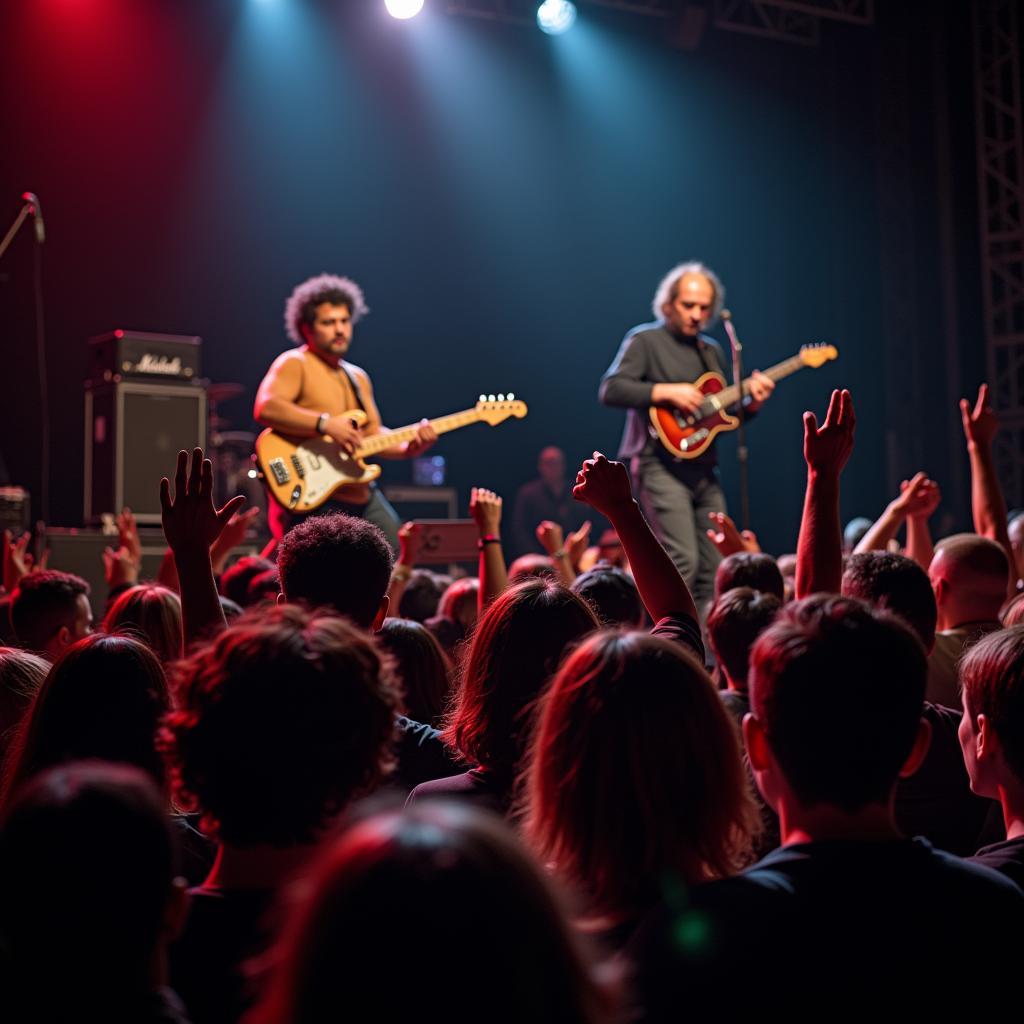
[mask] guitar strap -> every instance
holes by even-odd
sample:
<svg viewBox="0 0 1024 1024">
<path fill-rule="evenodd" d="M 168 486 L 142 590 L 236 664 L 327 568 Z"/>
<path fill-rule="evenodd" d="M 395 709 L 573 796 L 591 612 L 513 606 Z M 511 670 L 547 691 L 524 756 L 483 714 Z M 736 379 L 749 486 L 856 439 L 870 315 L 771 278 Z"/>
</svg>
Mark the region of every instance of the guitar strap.
<svg viewBox="0 0 1024 1024">
<path fill-rule="evenodd" d="M 339 363 L 339 368 L 342 372 L 348 381 L 360 410 L 365 412 L 366 408 L 360 392 L 355 380 L 345 367 L 343 363 Z"/>
</svg>

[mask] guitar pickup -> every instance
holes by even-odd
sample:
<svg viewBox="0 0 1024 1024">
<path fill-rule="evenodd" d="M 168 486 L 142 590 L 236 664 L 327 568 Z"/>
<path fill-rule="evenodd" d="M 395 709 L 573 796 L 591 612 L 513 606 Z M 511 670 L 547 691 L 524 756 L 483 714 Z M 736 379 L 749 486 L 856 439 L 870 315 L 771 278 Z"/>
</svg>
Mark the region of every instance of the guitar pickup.
<svg viewBox="0 0 1024 1024">
<path fill-rule="evenodd" d="M 293 453 L 290 458 L 290 460 L 295 470 L 296 475 L 298 476 L 301 481 L 306 475 L 304 466 L 303 466 L 297 453 Z"/>
<path fill-rule="evenodd" d="M 290 475 L 283 459 L 279 458 L 274 458 L 269 463 L 269 468 L 277 484 L 282 485 L 286 484 L 290 479 Z"/>
</svg>

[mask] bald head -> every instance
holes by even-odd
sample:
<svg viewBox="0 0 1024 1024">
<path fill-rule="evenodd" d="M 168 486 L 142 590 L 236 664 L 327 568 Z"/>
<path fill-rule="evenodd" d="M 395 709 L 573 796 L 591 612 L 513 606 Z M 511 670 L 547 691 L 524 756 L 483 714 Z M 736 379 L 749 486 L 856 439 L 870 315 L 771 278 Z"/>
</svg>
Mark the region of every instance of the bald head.
<svg viewBox="0 0 1024 1024">
<path fill-rule="evenodd" d="M 1002 547 L 994 541 L 974 534 L 959 534 L 943 539 L 936 548 L 935 555 L 929 569 L 929 575 L 939 608 L 940 628 L 951 628 L 964 622 L 996 619 L 1007 595 L 1010 571 L 1009 561 Z"/>
</svg>

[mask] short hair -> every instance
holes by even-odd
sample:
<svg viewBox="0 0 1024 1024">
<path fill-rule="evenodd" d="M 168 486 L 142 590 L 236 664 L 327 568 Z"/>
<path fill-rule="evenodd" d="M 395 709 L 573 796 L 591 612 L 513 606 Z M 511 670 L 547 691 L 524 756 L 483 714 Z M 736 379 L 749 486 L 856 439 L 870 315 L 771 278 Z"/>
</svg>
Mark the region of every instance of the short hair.
<svg viewBox="0 0 1024 1024">
<path fill-rule="evenodd" d="M 394 562 L 394 554 L 382 531 L 367 521 L 340 512 L 307 518 L 287 532 L 278 547 L 278 565 L 281 587 L 287 601 L 302 603 L 310 607 L 325 606 L 351 618 L 359 626 L 370 627 L 388 590 Z"/>
<path fill-rule="evenodd" d="M 959 666 L 963 705 L 973 720 L 983 713 L 997 735 L 1008 766 L 1018 780 L 1024 782 L 1024 626 L 1016 625 L 986 635 L 965 653 Z"/>
<path fill-rule="evenodd" d="M 927 650 L 934 646 L 937 617 L 936 601 L 928 575 L 922 567 L 911 558 L 890 552 L 871 551 L 849 556 L 842 577 L 842 595 L 861 599 L 874 607 L 890 611 L 899 616 L 910 625 Z"/>
<path fill-rule="evenodd" d="M 309 612 L 292 604 L 250 612 L 173 668 L 180 706 L 166 717 L 160 740 L 169 758 L 174 791 L 181 806 L 201 813 L 204 825 L 222 841 L 242 848 L 264 843 L 280 847 L 313 841 L 334 815 L 356 797 L 372 789 L 393 766 L 390 744 L 401 697 L 372 637 L 339 617 Z"/>
<path fill-rule="evenodd" d="M 493 601 L 478 621 L 451 706 L 446 713 L 443 740 L 467 762 L 509 774 L 517 767 L 528 741 L 533 703 L 557 668 L 567 647 L 598 627 L 599 623 L 589 605 L 561 584 L 549 580 L 531 579 L 510 588 Z"/>
<path fill-rule="evenodd" d="M 977 604 L 978 617 L 995 617 L 995 609 L 1001 607 L 1005 599 L 1010 577 L 1010 563 L 1004 548 L 994 540 L 971 533 L 963 533 L 944 538 L 936 545 L 934 567 L 944 568 L 942 575 L 947 578 L 960 601 L 972 601 Z"/>
<path fill-rule="evenodd" d="M 601 623 L 607 626 L 638 626 L 644 621 L 645 609 L 632 576 L 620 568 L 605 564 L 599 564 L 579 575 L 573 582 L 570 589 L 590 604 Z"/>
<path fill-rule="evenodd" d="M 428 570 L 418 569 L 413 570 L 399 601 L 399 607 L 395 610 L 402 618 L 411 619 L 421 623 L 437 614 L 439 602 L 446 586 L 438 575 Z"/>
<path fill-rule="evenodd" d="M 748 677 L 750 653 L 756 639 L 774 620 L 783 602 L 776 594 L 763 592 L 749 587 L 735 587 L 721 594 L 714 603 L 707 619 L 707 630 L 715 654 L 730 680 L 740 686 L 745 688 Z"/>
<path fill-rule="evenodd" d="M 422 1014 L 423 993 L 451 968 L 452 949 L 459 948 L 459 997 L 482 1020 L 529 1021 L 533 1024 L 602 1024 L 611 1017 L 575 930 L 548 877 L 520 845 L 512 831 L 498 817 L 471 806 L 435 800 L 366 816 L 324 848 L 303 889 L 302 898 L 285 928 L 275 960 L 279 964 L 253 1017 L 253 1024 L 313 1024 L 324 1019 L 324 1007 L 345 1005 L 354 1019 L 379 1019 L 382 994 L 388 992 L 388 1019 L 411 1020 Z M 395 964 L 402 964 L 403 985 L 394 987 Z"/>
<path fill-rule="evenodd" d="M 392 655 L 396 675 L 403 692 L 405 710 L 409 717 L 418 722 L 436 725 L 442 714 L 451 686 L 452 664 L 437 638 L 426 626 L 413 620 L 398 618 L 387 618 L 378 635 L 380 644 Z"/>
<path fill-rule="evenodd" d="M 26 780 L 46 768 L 73 760 L 93 759 L 130 764 L 146 772 L 161 789 L 165 782 L 165 766 L 156 744 L 156 734 L 162 717 L 171 705 L 169 686 L 160 661 L 147 645 L 131 637 L 96 633 L 79 640 L 65 649 L 52 666 L 17 731 L 4 770 L 3 801 Z"/>
<path fill-rule="evenodd" d="M 249 606 L 248 590 L 251 580 L 267 570 L 274 568 L 274 563 L 268 559 L 258 556 L 242 556 L 220 576 L 219 587 L 221 595 L 233 601 L 243 608 Z"/>
<path fill-rule="evenodd" d="M 22 649 L 10 647 L 0 647 L 0 760 L 3 755 L 10 737 L 26 713 L 50 668 L 50 664 L 43 658 Z"/>
<path fill-rule="evenodd" d="M 702 664 L 677 644 L 644 633 L 606 630 L 588 638 L 570 655 L 539 702 L 536 730 L 525 774 L 525 831 L 541 862 L 553 864 L 557 873 L 585 896 L 592 909 L 609 914 L 641 911 L 659 897 L 661 885 L 672 877 L 693 884 L 734 873 L 748 858 L 757 816 L 742 760 L 738 734 Z"/>
<path fill-rule="evenodd" d="M 437 610 L 437 615 L 461 622 L 465 619 L 475 622 L 479 593 L 479 579 L 470 576 L 454 580 L 445 590 L 440 599 Z"/>
<path fill-rule="evenodd" d="M 889 799 L 900 771 L 915 743 L 923 708 L 927 671 L 926 651 L 915 633 L 899 617 L 848 597 L 816 595 L 785 606 L 753 647 L 749 685 L 752 711 L 761 724 L 771 750 L 794 795 L 805 808 L 831 804 L 849 813 Z"/>
<path fill-rule="evenodd" d="M 275 566 L 258 573 L 250 579 L 247 589 L 247 606 L 251 607 L 268 601 L 275 602 L 280 592 L 280 582 L 277 567 Z"/>
<path fill-rule="evenodd" d="M 89 584 L 79 576 L 55 570 L 47 570 L 28 574 L 22 578 L 14 592 L 11 607 L 12 626 L 20 644 L 36 652 L 41 652 L 62 627 L 71 625 L 77 612 L 78 596 L 89 596 L 90 590 Z"/>
<path fill-rule="evenodd" d="M 724 558 L 717 567 L 714 583 L 714 595 L 716 599 L 728 590 L 737 587 L 747 587 L 776 596 L 780 601 L 784 600 L 785 589 L 783 576 L 775 559 L 770 555 L 760 552 L 750 552 L 745 551 L 734 553 Z"/>
<path fill-rule="evenodd" d="M 516 558 L 508 568 L 508 579 L 511 584 L 516 584 L 532 578 L 556 579 L 557 575 L 552 559 L 547 555 L 536 553 L 527 553 Z"/>
<path fill-rule="evenodd" d="M 0 944 L 5 952 L 5 1007 L 11 1012 L 12 989 L 31 1002 L 34 1013 L 24 1019 L 73 1019 L 101 993 L 106 1007 L 117 1011 L 121 1000 L 147 989 L 152 961 L 163 928 L 165 912 L 178 871 L 178 851 L 165 799 L 149 777 L 135 767 L 87 761 L 67 763 L 41 773 L 26 784 L 4 808 L 0 828 Z M 70 1001 L 68 1016 L 50 1016 L 50 1011 Z M 122 1019 L 119 1012 L 110 1012 L 111 1019 Z"/>
<path fill-rule="evenodd" d="M 714 296 L 712 308 L 707 322 L 709 325 L 718 319 L 725 302 L 725 288 L 716 273 L 701 262 L 692 260 L 677 264 L 662 278 L 657 287 L 652 303 L 652 309 L 655 319 L 661 320 L 664 316 L 662 307 L 675 299 L 680 279 L 689 274 L 698 274 L 704 276 L 712 285 Z"/>
<path fill-rule="evenodd" d="M 362 290 L 352 279 L 324 273 L 310 278 L 297 285 L 286 300 L 284 316 L 285 334 L 297 345 L 305 342 L 300 328 L 302 324 L 310 325 L 314 322 L 317 307 L 324 303 L 347 306 L 354 324 L 369 312 Z"/>
<path fill-rule="evenodd" d="M 111 634 L 132 635 L 148 645 L 164 664 L 182 656 L 183 634 L 181 604 L 179 596 L 165 587 L 153 584 L 142 584 L 130 588 L 119 595 L 108 611 L 103 622 L 103 631 Z"/>
</svg>

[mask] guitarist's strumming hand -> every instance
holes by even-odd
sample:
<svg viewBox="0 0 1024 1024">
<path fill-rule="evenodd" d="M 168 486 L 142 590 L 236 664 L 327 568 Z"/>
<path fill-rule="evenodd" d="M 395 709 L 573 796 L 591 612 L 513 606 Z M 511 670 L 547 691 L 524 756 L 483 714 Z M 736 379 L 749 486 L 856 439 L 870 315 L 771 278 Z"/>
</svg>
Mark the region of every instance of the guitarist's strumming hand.
<svg viewBox="0 0 1024 1024">
<path fill-rule="evenodd" d="M 752 413 L 758 411 L 771 395 L 775 387 L 775 380 L 758 370 L 754 370 L 748 382 L 748 387 L 751 400 L 746 407 L 746 411 Z"/>
<path fill-rule="evenodd" d="M 671 407 L 688 414 L 694 413 L 698 410 L 705 398 L 704 394 L 696 385 L 689 383 L 658 383 L 653 386 L 651 394 L 651 400 L 653 405 Z"/>
<path fill-rule="evenodd" d="M 351 419 L 344 414 L 336 414 L 328 419 L 324 427 L 324 433 L 330 437 L 349 455 L 354 455 L 362 440 L 361 432 Z"/>
</svg>

